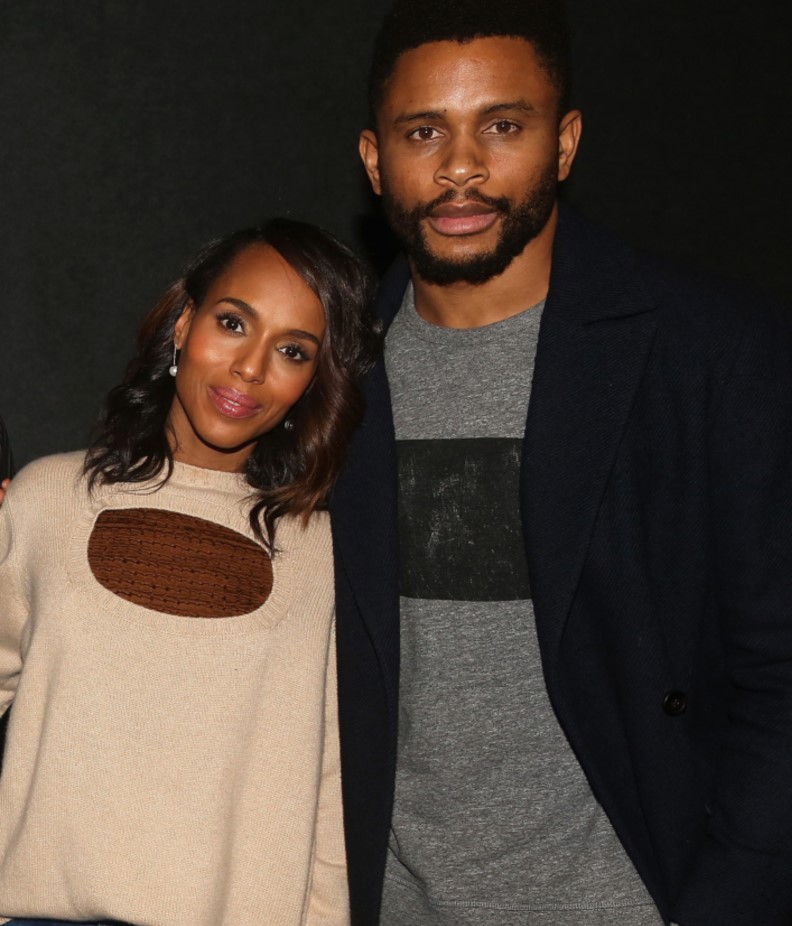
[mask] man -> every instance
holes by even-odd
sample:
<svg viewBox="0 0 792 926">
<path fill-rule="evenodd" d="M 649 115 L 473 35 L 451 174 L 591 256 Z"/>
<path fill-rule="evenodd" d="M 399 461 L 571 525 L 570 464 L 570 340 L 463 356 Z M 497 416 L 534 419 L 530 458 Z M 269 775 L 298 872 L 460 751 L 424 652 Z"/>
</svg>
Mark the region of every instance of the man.
<svg viewBox="0 0 792 926">
<path fill-rule="evenodd" d="M 572 168 L 581 132 L 581 114 L 567 107 L 568 43 L 561 13 L 550 2 L 404 2 L 386 20 L 376 46 L 369 89 L 375 119 L 359 145 L 368 176 L 407 255 L 384 280 L 379 307 L 388 330 L 384 360 L 369 377 L 366 415 L 332 502 L 337 566 L 339 688 L 350 891 L 354 926 L 535 926 L 640 926 L 672 922 L 686 926 L 788 926 L 792 921 L 792 353 L 788 329 L 753 300 L 659 266 L 556 205 L 556 185 Z"/>
</svg>

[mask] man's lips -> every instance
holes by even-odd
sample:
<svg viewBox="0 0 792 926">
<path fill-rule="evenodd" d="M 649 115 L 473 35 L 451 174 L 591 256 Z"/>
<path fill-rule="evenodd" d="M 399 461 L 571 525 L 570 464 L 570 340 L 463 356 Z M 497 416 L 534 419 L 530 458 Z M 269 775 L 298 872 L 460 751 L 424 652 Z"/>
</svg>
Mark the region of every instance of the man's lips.
<svg viewBox="0 0 792 926">
<path fill-rule="evenodd" d="M 445 203 L 432 209 L 427 218 L 430 225 L 437 232 L 444 235 L 472 235 L 489 229 L 497 220 L 499 211 L 483 203 L 469 201 L 462 203 Z"/>
<path fill-rule="evenodd" d="M 261 408 L 260 404 L 250 397 L 234 389 L 223 387 L 209 387 L 209 395 L 212 402 L 219 412 L 228 418 L 240 419 L 250 417 L 257 413 Z"/>
</svg>

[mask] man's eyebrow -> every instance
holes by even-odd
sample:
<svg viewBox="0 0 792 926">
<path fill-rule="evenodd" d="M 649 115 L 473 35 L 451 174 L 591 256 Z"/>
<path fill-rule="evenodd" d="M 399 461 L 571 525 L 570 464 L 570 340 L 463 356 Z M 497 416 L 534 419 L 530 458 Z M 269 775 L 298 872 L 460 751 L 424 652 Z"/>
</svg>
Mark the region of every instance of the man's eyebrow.
<svg viewBox="0 0 792 926">
<path fill-rule="evenodd" d="M 480 112 L 480 116 L 489 116 L 499 113 L 518 112 L 528 115 L 533 115 L 537 113 L 536 107 L 525 99 L 519 99 L 512 101 L 497 102 L 484 107 Z M 446 111 L 434 110 L 427 110 L 402 113 L 394 119 L 393 125 L 397 126 L 422 121 L 437 121 L 445 118 Z"/>
<path fill-rule="evenodd" d="M 491 115 L 503 112 L 519 112 L 529 115 L 538 113 L 536 107 L 526 100 L 520 99 L 514 101 L 494 103 L 482 110 L 482 115 Z"/>
<path fill-rule="evenodd" d="M 406 124 L 418 121 L 435 121 L 444 118 L 444 113 L 440 111 L 419 111 L 417 112 L 409 112 L 401 114 L 394 119 L 394 125 L 399 125 Z"/>
</svg>

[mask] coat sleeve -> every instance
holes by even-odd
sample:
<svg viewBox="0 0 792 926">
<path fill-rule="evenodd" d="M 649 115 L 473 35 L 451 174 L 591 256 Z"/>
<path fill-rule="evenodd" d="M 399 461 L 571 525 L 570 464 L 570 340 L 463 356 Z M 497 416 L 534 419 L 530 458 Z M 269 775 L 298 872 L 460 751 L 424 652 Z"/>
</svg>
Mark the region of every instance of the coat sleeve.
<svg viewBox="0 0 792 926">
<path fill-rule="evenodd" d="M 350 919 L 342 804 L 337 679 L 336 638 L 333 630 L 329 646 L 325 706 L 325 730 L 312 877 L 305 926 L 348 926 Z"/>
<path fill-rule="evenodd" d="M 784 322 L 750 323 L 721 393 L 712 421 L 710 460 L 711 521 L 719 618 L 729 683 L 725 723 L 718 743 L 720 756 L 708 805 L 708 831 L 690 875 L 670 915 L 683 926 L 791 926 L 792 917 L 792 333 Z"/>
<path fill-rule="evenodd" d="M 0 417 L 0 481 L 12 476 L 14 472 L 13 458 L 9 438 L 2 419 Z"/>
</svg>

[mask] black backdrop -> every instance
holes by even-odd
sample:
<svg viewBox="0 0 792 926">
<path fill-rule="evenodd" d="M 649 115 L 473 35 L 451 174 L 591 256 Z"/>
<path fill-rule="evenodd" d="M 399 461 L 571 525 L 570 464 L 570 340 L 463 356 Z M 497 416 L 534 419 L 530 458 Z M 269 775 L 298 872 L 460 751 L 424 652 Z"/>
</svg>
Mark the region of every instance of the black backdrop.
<svg viewBox="0 0 792 926">
<path fill-rule="evenodd" d="M 365 119 L 364 81 L 370 45 L 387 0 L 293 0 L 284 4 L 247 0 L 148 0 L 2 0 L 0 21 L 0 410 L 6 419 L 19 464 L 45 453 L 84 446 L 103 393 L 119 378 L 141 317 L 199 243 L 277 212 L 317 221 L 368 253 L 380 267 L 388 255 L 388 244 L 356 158 L 356 136 Z M 585 212 L 610 224 L 636 243 L 693 264 L 749 281 L 788 300 L 792 295 L 788 225 L 792 200 L 788 182 L 792 85 L 784 4 L 780 1 L 668 0 L 664 5 L 630 0 L 569 0 L 577 57 L 576 102 L 586 114 L 583 146 L 565 195 Z"/>
</svg>

